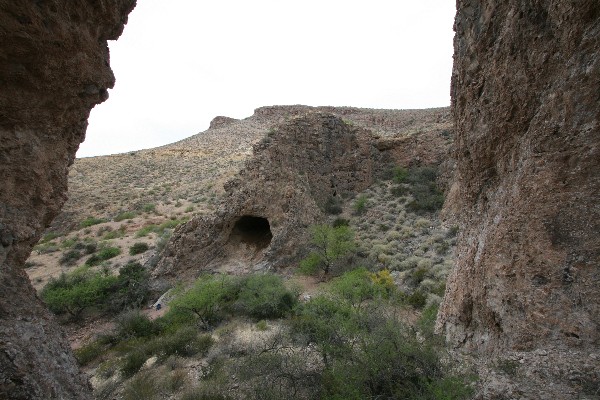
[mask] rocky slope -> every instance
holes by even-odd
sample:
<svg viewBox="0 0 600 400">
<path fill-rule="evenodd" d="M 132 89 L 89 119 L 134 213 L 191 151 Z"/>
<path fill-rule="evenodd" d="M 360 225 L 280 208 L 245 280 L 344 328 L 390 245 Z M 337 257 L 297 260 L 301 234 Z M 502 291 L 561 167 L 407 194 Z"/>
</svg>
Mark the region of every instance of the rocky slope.
<svg viewBox="0 0 600 400">
<path fill-rule="evenodd" d="M 31 250 L 44 229 L 58 212 L 66 199 L 67 170 L 84 135 L 90 109 L 107 98 L 107 89 L 114 85 L 114 77 L 109 67 L 107 40 L 119 38 L 129 13 L 135 5 L 135 0 L 110 0 L 100 3 L 55 1 L 41 2 L 4 2 L 0 3 L 0 93 L 0 173 L 3 177 L 0 204 L 0 397 L 18 399 L 89 398 L 88 383 L 82 378 L 65 338 L 35 294 L 22 267 Z"/>
<path fill-rule="evenodd" d="M 285 114 L 284 122 L 270 130 L 268 136 L 254 146 L 254 155 L 235 178 L 226 183 L 223 204 L 215 215 L 195 218 L 176 231 L 155 271 L 155 276 L 168 277 L 197 276 L 200 271 L 210 269 L 237 273 L 255 268 L 265 269 L 290 266 L 304 255 L 299 251 L 308 240 L 308 226 L 325 220 L 328 207 L 352 197 L 367 188 L 382 174 L 396 165 L 440 164 L 451 144 L 449 133 L 450 126 L 444 118 L 442 110 L 432 110 L 429 116 L 434 126 L 419 127 L 419 133 L 415 133 L 414 117 L 403 123 L 399 123 L 408 112 L 376 111 L 369 115 L 363 109 L 310 108 L 294 106 L 286 108 L 264 108 L 257 111 L 257 116 Z M 382 128 L 380 136 L 372 133 L 375 127 Z M 323 113 L 325 109 L 334 113 Z"/>
<path fill-rule="evenodd" d="M 387 149 L 397 148 L 402 150 L 389 152 L 391 159 L 406 163 L 414 158 L 417 153 L 422 154 L 424 164 L 439 159 L 444 151 L 435 145 L 435 136 L 442 131 L 447 137 L 452 127 L 449 108 L 421 110 L 384 110 L 343 107 L 312 107 L 295 105 L 291 106 L 273 106 L 257 108 L 252 116 L 241 120 L 225 117 L 217 117 L 212 121 L 208 130 L 175 143 L 157 148 L 116 155 L 77 159 L 69 171 L 69 197 L 61 213 L 53 222 L 48 232 L 65 233 L 78 227 L 81 221 L 89 216 L 111 219 L 120 212 L 129 211 L 149 203 L 158 204 L 169 201 L 200 200 L 195 202 L 200 208 L 210 211 L 224 193 L 223 184 L 238 172 L 247 158 L 252 155 L 252 146 L 266 135 L 269 130 L 295 116 L 314 111 L 329 112 L 356 126 L 368 129 L 383 139 L 378 146 Z M 403 146 L 395 146 L 396 141 L 403 141 Z"/>
<path fill-rule="evenodd" d="M 600 189 L 600 134 L 598 106 L 598 89 L 600 82 L 600 5 L 597 1 L 515 2 L 488 1 L 483 3 L 460 0 L 455 23 L 455 60 L 452 82 L 452 108 L 456 124 L 456 174 L 446 207 L 447 215 L 458 219 L 463 227 L 458 243 L 456 268 L 450 278 L 437 325 L 453 345 L 480 352 L 495 353 L 508 350 L 525 351 L 550 348 L 554 354 L 563 353 L 564 364 L 580 367 L 572 371 L 565 369 L 541 379 L 545 387 L 549 383 L 573 385 L 569 390 L 549 390 L 548 396 L 560 394 L 561 398 L 575 398 L 586 380 L 598 382 L 598 358 L 587 358 L 588 353 L 597 353 L 600 336 L 600 273 L 600 209 L 597 202 Z"/>
<path fill-rule="evenodd" d="M 324 112 L 337 117 L 348 130 L 368 130 L 376 153 L 380 155 L 382 168 L 392 165 L 438 164 L 446 158 L 452 141 L 449 108 L 421 110 L 380 110 L 343 107 L 310 107 L 297 105 L 293 106 L 273 106 L 258 108 L 252 116 L 241 120 L 216 116 L 208 130 L 176 143 L 157 148 L 116 155 L 77 159 L 69 171 L 69 199 L 27 261 L 27 273 L 37 289 L 41 289 L 50 278 L 69 272 L 96 254 L 82 249 L 92 246 L 99 250 L 108 247 L 117 248 L 122 252 L 101 265 L 114 271 L 128 261 L 146 262 L 161 249 L 170 230 L 178 223 L 193 217 L 209 216 L 215 213 L 225 194 L 224 184 L 235 177 L 253 155 L 253 146 L 269 135 L 273 144 L 281 143 L 287 146 L 285 157 L 296 157 L 292 150 L 300 144 L 282 140 L 276 133 L 278 126 L 289 124 L 306 114 Z M 128 250 L 139 241 L 149 245 L 149 251 L 131 256 Z M 290 169 L 287 165 L 276 165 L 273 170 Z M 237 184 L 231 182 L 229 191 L 235 191 Z M 269 168 L 264 174 L 272 173 Z"/>
</svg>

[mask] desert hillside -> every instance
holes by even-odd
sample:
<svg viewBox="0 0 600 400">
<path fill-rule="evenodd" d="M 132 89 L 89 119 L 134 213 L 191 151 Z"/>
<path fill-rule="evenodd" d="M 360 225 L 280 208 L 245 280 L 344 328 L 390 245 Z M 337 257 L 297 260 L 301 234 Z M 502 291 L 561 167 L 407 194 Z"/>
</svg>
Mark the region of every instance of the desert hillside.
<svg viewBox="0 0 600 400">
<path fill-rule="evenodd" d="M 127 260 L 146 261 L 161 248 L 167 234 L 179 223 L 196 215 L 212 215 L 224 194 L 223 184 L 233 177 L 253 153 L 252 146 L 268 135 L 276 126 L 304 113 L 322 111 L 332 113 L 353 124 L 367 129 L 383 139 L 409 141 L 408 146 L 415 149 L 434 145 L 430 143 L 420 143 L 428 134 L 441 132 L 448 137 L 452 128 L 448 108 L 422 110 L 381 110 L 340 107 L 272 106 L 257 109 L 252 116 L 242 120 L 220 117 L 215 118 L 208 130 L 178 142 L 157 148 L 115 155 L 77 159 L 70 170 L 68 201 L 34 250 L 27 263 L 27 271 L 35 287 L 40 289 L 49 279 L 84 263 L 91 255 L 91 249 L 114 248 L 118 255 L 111 258 L 109 263 L 114 266 L 122 264 Z M 152 251 L 129 256 L 129 249 L 136 243 L 146 243 Z M 409 151 L 395 158 L 413 158 Z M 384 147 L 390 144 L 382 140 Z"/>
<path fill-rule="evenodd" d="M 431 329 L 453 262 L 457 227 L 443 224 L 439 217 L 446 180 L 452 173 L 451 150 L 453 135 L 447 109 L 397 111 L 323 107 L 286 106 L 261 108 L 244 121 L 217 117 L 207 131 L 168 146 L 119 155 L 77 160 L 70 171 L 70 198 L 65 210 L 36 247 L 26 264 L 33 284 L 67 330 L 78 360 L 90 378 L 97 398 L 256 398 L 315 398 L 337 388 L 326 383 L 324 376 L 332 372 L 327 360 L 333 357 L 345 373 L 354 373 L 356 362 L 335 355 L 346 343 L 332 353 L 317 351 L 324 338 L 302 343 L 311 329 L 297 323 L 322 302 L 337 301 L 341 306 L 330 318 L 357 318 L 359 326 L 339 324 L 338 336 L 364 335 L 368 348 L 343 350 L 357 357 L 373 357 L 377 341 L 406 341 L 416 348 L 390 352 L 375 369 L 385 368 L 416 351 L 419 362 L 426 362 L 434 385 L 445 385 L 461 399 L 471 392 L 462 371 L 439 363 L 445 351 Z M 399 370 L 390 376 L 401 385 L 386 380 L 382 389 L 368 389 L 369 376 L 339 392 L 392 393 L 408 389 Z M 315 261 L 319 231 L 338 238 L 333 257 L 326 265 Z M 205 292 L 214 311 L 187 313 L 186 301 Z M 83 286 L 97 294 L 87 302 L 77 294 L 75 304 L 63 296 Z M 417 390 L 438 390 L 423 381 Z M 381 336 L 370 336 L 369 329 L 381 330 Z M 358 299 L 352 287 L 363 287 Z M 426 346 L 417 344 L 420 337 L 427 337 Z M 232 287 L 228 295 L 216 287 Z M 245 297 L 250 289 L 257 300 Z M 321 325 L 324 315 L 311 322 Z M 278 367 L 286 370 L 284 377 L 277 373 Z M 390 323 L 394 333 L 384 333 Z M 377 321 L 363 320 L 377 314 Z M 300 388 L 295 381 L 307 380 Z"/>
</svg>

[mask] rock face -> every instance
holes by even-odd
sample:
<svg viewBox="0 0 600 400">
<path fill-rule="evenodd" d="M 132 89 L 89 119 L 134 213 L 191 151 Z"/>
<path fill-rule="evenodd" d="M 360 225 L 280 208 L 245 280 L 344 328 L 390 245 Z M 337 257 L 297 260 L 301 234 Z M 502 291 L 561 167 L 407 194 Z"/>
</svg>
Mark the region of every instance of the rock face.
<svg viewBox="0 0 600 400">
<path fill-rule="evenodd" d="M 108 65 L 109 58 L 107 40 L 119 38 L 129 13 L 135 5 L 135 0 L 108 0 L 100 2 L 73 2 L 56 0 L 39 2 L 0 2 L 0 110 L 0 174 L 3 180 L 0 195 L 0 397 L 14 399 L 89 398 L 89 384 L 80 374 L 65 337 L 37 297 L 22 268 L 31 249 L 66 199 L 67 170 L 84 135 L 90 109 L 107 98 L 107 89 L 114 85 L 114 77 Z"/>
<path fill-rule="evenodd" d="M 201 270 L 240 271 L 256 268 L 285 266 L 299 257 L 297 244 L 306 240 L 307 227 L 322 220 L 326 203 L 332 199 L 348 196 L 369 186 L 374 178 L 374 165 L 380 152 L 373 146 L 374 139 L 367 130 L 346 124 L 340 118 L 330 114 L 315 112 L 292 118 L 272 131 L 261 141 L 254 146 L 254 156 L 237 176 L 225 185 L 226 197 L 216 216 L 196 218 L 176 230 L 170 243 L 154 272 L 158 276 L 196 277 Z"/>
<path fill-rule="evenodd" d="M 458 243 L 456 268 L 448 281 L 446 295 L 439 314 L 438 327 L 455 346 L 490 353 L 506 350 L 527 351 L 547 347 L 558 349 L 598 349 L 600 338 L 600 109 L 600 2 L 593 0 L 581 1 L 527 2 L 490 0 L 483 2 L 459 0 L 455 26 L 455 60 L 452 82 L 452 108 L 456 125 L 456 175 L 446 205 L 446 214 L 461 221 L 462 231 Z"/>
</svg>

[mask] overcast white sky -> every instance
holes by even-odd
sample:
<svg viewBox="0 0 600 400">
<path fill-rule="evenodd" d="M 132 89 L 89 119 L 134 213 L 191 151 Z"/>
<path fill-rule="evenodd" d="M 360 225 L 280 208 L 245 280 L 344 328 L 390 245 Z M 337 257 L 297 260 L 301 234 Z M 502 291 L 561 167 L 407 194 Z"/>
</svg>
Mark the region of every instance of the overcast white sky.
<svg viewBox="0 0 600 400">
<path fill-rule="evenodd" d="M 259 106 L 290 104 L 348 106 L 403 109 L 448 106 L 452 64 L 452 27 L 456 3 L 451 0 L 360 0 L 257 0 L 253 1 L 235 0 L 205 1 L 191 0 L 139 0 L 120 39 L 110 43 L 111 65 L 116 77 L 116 84 L 108 101 L 92 109 L 85 142 L 79 147 L 78 157 L 111 154 L 165 145 L 206 130 L 212 118 L 218 115 L 240 118 L 248 117 Z"/>
</svg>

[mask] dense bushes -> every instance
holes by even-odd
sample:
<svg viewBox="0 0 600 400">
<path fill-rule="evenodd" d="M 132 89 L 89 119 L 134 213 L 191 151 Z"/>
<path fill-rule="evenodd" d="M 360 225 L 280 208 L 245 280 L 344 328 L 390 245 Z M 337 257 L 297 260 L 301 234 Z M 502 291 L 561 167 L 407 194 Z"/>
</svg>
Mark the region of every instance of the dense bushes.
<svg viewBox="0 0 600 400">
<path fill-rule="evenodd" d="M 296 295 L 287 289 L 283 284 L 282 279 L 275 275 L 252 275 L 245 279 L 239 293 L 237 303 L 239 308 L 243 313 L 258 319 L 263 318 L 279 318 L 284 316 L 290 312 L 296 303 Z"/>
<path fill-rule="evenodd" d="M 63 274 L 55 279 L 51 279 L 41 292 L 41 296 L 52 312 L 58 314 L 68 313 L 72 318 L 78 318 L 85 309 L 95 308 L 101 311 L 119 311 L 128 306 L 138 307 L 144 302 L 148 294 L 148 274 L 139 263 L 125 265 L 118 276 L 112 275 L 105 271 L 94 271 L 87 267 L 82 267 L 69 274 Z"/>
<path fill-rule="evenodd" d="M 208 329 L 228 315 L 235 314 L 246 315 L 257 319 L 266 318 L 280 318 L 289 313 L 295 305 L 297 296 L 285 287 L 281 278 L 272 274 L 261 274 L 240 278 L 222 275 L 218 276 L 204 276 L 199 279 L 192 288 L 179 296 L 170 303 L 170 312 L 164 317 L 173 321 L 180 321 L 198 320 L 203 328 Z"/>
<path fill-rule="evenodd" d="M 422 167 L 410 169 L 407 179 L 410 184 L 410 189 L 414 199 L 406 205 L 408 209 L 417 213 L 432 212 L 439 210 L 443 206 L 444 200 L 443 194 L 439 189 L 436 182 L 437 178 L 437 169 L 433 167 Z"/>
<path fill-rule="evenodd" d="M 467 398 L 470 392 L 463 380 L 448 374 L 440 360 L 440 349 L 435 346 L 436 342 L 432 340 L 418 340 L 414 331 L 401 323 L 392 312 L 394 298 L 382 280 L 362 268 L 345 274 L 332 282 L 329 294 L 316 297 L 299 308 L 292 322 L 293 333 L 307 345 L 312 344 L 320 354 L 323 366 L 320 383 L 321 398 L 328 399 L 403 398 L 436 399 L 456 399 Z M 430 309 L 420 326 L 422 330 L 421 336 L 429 339 L 432 334 L 431 321 L 436 309 Z"/>
<path fill-rule="evenodd" d="M 323 293 L 297 306 L 288 322 L 289 329 L 272 334 L 267 342 L 236 356 L 238 361 L 232 369 L 239 373 L 240 383 L 247 388 L 243 398 L 260 399 L 295 398 L 348 399 L 465 399 L 471 394 L 463 377 L 450 375 L 447 362 L 443 363 L 440 341 L 433 339 L 433 325 L 436 309 L 428 307 L 415 329 L 401 323 L 396 312 L 402 301 L 402 296 L 398 296 L 386 273 L 371 273 L 363 267 L 346 273 L 327 284 Z"/>
<path fill-rule="evenodd" d="M 81 312 L 87 308 L 101 306 L 108 300 L 113 286 L 117 282 L 117 277 L 103 272 L 98 272 L 92 271 L 86 268 L 80 268 L 69 274 L 62 274 L 58 279 L 51 279 L 41 292 L 41 296 L 52 312 L 59 314 L 67 313 L 76 318 L 80 316 Z"/>
</svg>

